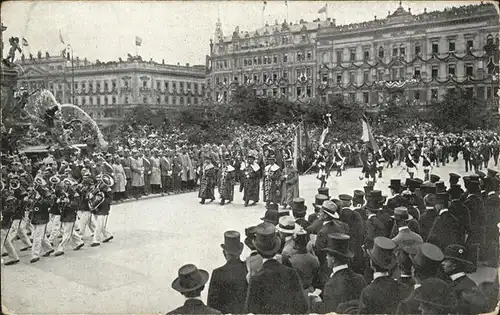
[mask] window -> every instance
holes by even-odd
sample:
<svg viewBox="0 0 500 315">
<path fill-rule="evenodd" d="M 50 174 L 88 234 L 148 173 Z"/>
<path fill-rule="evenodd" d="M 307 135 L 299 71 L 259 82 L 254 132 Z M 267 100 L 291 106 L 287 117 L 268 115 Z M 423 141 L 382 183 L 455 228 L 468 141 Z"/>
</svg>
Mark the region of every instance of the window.
<svg viewBox="0 0 500 315">
<path fill-rule="evenodd" d="M 148 98 L 147 97 L 143 97 L 143 103 L 146 104 L 148 103 Z"/>
<path fill-rule="evenodd" d="M 286 95 L 287 89 L 285 88 L 281 88 L 281 93 L 282 95 Z"/>
<path fill-rule="evenodd" d="M 187 103 L 187 105 L 191 105 L 191 97 L 186 97 Z"/>
<path fill-rule="evenodd" d="M 483 99 L 488 99 L 489 97 L 489 96 L 485 98 L 485 87 L 479 86 L 477 88 L 477 94 L 478 98 Z"/>
<path fill-rule="evenodd" d="M 380 58 L 384 58 L 384 48 L 381 46 L 380 45 L 378 52 L 378 57 Z"/>
<path fill-rule="evenodd" d="M 403 56 L 404 58 L 405 54 L 405 49 L 404 45 L 401 45 L 400 48 L 400 56 Z"/>
<path fill-rule="evenodd" d="M 180 90 L 182 93 L 184 90 L 184 82 L 180 81 L 182 82 L 179 82 Z M 224 77 L 224 82 L 227 83 L 227 79 L 228 78 Z"/>
<path fill-rule="evenodd" d="M 159 94 L 156 99 L 158 105 L 159 104 L 161 103 L 161 98 Z"/>
<path fill-rule="evenodd" d="M 92 105 L 93 105 L 94 101 L 93 103 L 93 97 L 89 97 L 89 104 Z"/>
<path fill-rule="evenodd" d="M 365 49 L 364 52 L 364 59 L 365 61 L 369 60 L 370 56 L 370 51 L 367 49 Z"/>
<path fill-rule="evenodd" d="M 266 83 L 267 82 L 267 78 L 268 78 L 266 73 L 263 73 L 263 82 Z"/>
<path fill-rule="evenodd" d="M 307 78 L 311 78 L 312 74 L 311 76 L 312 71 L 311 73 L 311 68 L 307 67 L 309 68 L 306 68 L 306 74 Z"/>
<path fill-rule="evenodd" d="M 455 40 L 449 40 L 449 52 L 454 52 L 455 50 Z"/>
<path fill-rule="evenodd" d="M 143 88 L 147 88 L 147 82 L 145 79 L 143 82 Z"/>
<path fill-rule="evenodd" d="M 472 51 L 474 47 L 474 41 L 472 39 L 468 39 L 470 40 L 467 40 L 466 45 L 467 51 Z"/>
<path fill-rule="evenodd" d="M 278 79 L 278 74 L 275 72 L 273 72 L 272 77 L 273 81 L 277 81 Z"/>
<path fill-rule="evenodd" d="M 354 92 L 350 92 L 349 95 L 349 99 L 350 103 L 354 103 L 355 101 L 355 94 Z"/>
<path fill-rule="evenodd" d="M 279 56 L 275 55 L 273 57 L 273 63 L 277 64 L 278 62 L 278 57 Z"/>
<path fill-rule="evenodd" d="M 198 99 L 196 96 L 193 101 L 194 103 L 194 105 L 198 105 Z"/>
<path fill-rule="evenodd" d="M 348 78 L 350 78 L 350 82 L 354 84 L 356 83 L 355 80 L 355 74 L 352 70 L 350 73 L 350 77 Z"/>
<path fill-rule="evenodd" d="M 391 79 L 393 80 L 397 80 L 398 74 L 397 68 L 392 68 L 391 71 Z"/>
<path fill-rule="evenodd" d="M 383 70 L 379 70 L 378 73 L 378 81 L 383 81 L 384 72 L 386 71 Z"/>
<path fill-rule="evenodd" d="M 363 102 L 366 103 L 364 104 L 369 103 L 369 92 L 363 92 Z"/>
<path fill-rule="evenodd" d="M 415 91 L 414 92 L 414 99 L 416 100 L 420 100 L 420 92 L 421 91 L 417 90 Z"/>
<path fill-rule="evenodd" d="M 100 97 L 97 97 L 96 100 L 96 105 L 100 105 Z"/>
<path fill-rule="evenodd" d="M 296 77 L 298 80 L 301 76 L 301 71 L 302 70 L 298 69 L 296 71 Z"/>
<path fill-rule="evenodd" d="M 287 58 L 288 60 L 287 55 L 288 54 L 284 54 L 283 57 L 283 63 L 287 63 Z"/>
<path fill-rule="evenodd" d="M 327 83 L 328 81 L 328 77 L 327 73 L 323 73 L 322 76 L 322 83 Z"/>
<path fill-rule="evenodd" d="M 338 50 L 337 49 L 336 54 L 337 63 L 341 63 L 342 61 L 342 51 Z"/>
<path fill-rule="evenodd" d="M 342 74 L 341 72 L 337 72 L 336 78 L 337 84 L 341 84 L 342 82 Z"/>
<path fill-rule="evenodd" d="M 283 70 L 283 78 L 287 79 L 288 77 L 288 71 L 287 70 Z"/>
<path fill-rule="evenodd" d="M 297 87 L 296 90 L 296 95 L 297 97 L 301 97 L 302 95 L 302 91 L 301 87 Z"/>
<path fill-rule="evenodd" d="M 355 49 L 351 49 L 350 52 L 350 61 L 352 62 L 356 60 L 356 51 Z"/>
<path fill-rule="evenodd" d="M 471 63 L 467 63 L 465 66 L 465 70 L 466 76 L 473 76 L 473 70 L 474 72 L 473 64 Z"/>
<path fill-rule="evenodd" d="M 116 104 L 116 98 L 114 95 L 112 98 L 112 104 Z"/>
<path fill-rule="evenodd" d="M 307 60 L 311 60 L 312 58 L 312 52 L 311 51 L 307 51 Z"/>
<path fill-rule="evenodd" d="M 266 61 L 268 61 L 267 56 L 264 56 L 263 59 L 263 63 L 265 66 L 268 62 Z M 259 65 L 260 63 L 261 57 L 259 57 L 259 60 L 258 58 L 259 61 Z"/>
<path fill-rule="evenodd" d="M 198 83 L 193 83 L 194 94 L 195 93 L 199 92 L 198 91 Z"/>
<path fill-rule="evenodd" d="M 438 42 L 432 42 L 432 54 L 439 54 L 439 46 Z"/>
<path fill-rule="evenodd" d="M 228 61 L 226 60 L 223 61 L 224 67 L 226 70 L 228 67 Z"/>
<path fill-rule="evenodd" d="M 81 104 L 84 105 L 86 104 L 86 99 L 84 96 L 81 101 L 82 101 Z"/>
<path fill-rule="evenodd" d="M 156 84 L 157 90 L 161 90 L 161 81 L 157 80 L 159 81 L 156 81 Z"/>
<path fill-rule="evenodd" d="M 169 90 L 169 85 L 168 81 L 165 81 L 164 84 L 164 90 L 167 91 Z"/>
<path fill-rule="evenodd" d="M 437 100 L 438 98 L 438 89 L 431 89 L 431 100 Z"/>
<path fill-rule="evenodd" d="M 395 47 L 394 46 L 392 56 L 394 57 L 398 55 L 398 49 L 399 48 Z"/>
<path fill-rule="evenodd" d="M 108 97 L 106 96 L 104 96 L 104 105 L 108 105 Z"/>
<path fill-rule="evenodd" d="M 172 82 L 173 91 L 177 91 L 177 89 L 176 82 Z M 216 77 L 216 80 L 218 84 L 219 82 L 219 77 Z"/>
<path fill-rule="evenodd" d="M 414 78 L 418 79 L 418 77 L 419 79 L 421 74 L 420 72 L 420 68 L 419 66 L 415 66 L 414 69 Z"/>
<path fill-rule="evenodd" d="M 418 56 L 421 54 L 421 47 L 419 43 L 418 42 L 415 46 L 415 55 Z"/>
<path fill-rule="evenodd" d="M 184 99 L 184 98 L 182 95 L 180 98 L 180 105 L 184 105 L 185 104 Z"/>
<path fill-rule="evenodd" d="M 244 66 L 247 66 L 248 65 L 248 61 L 245 57 L 244 62 Z"/>
<path fill-rule="evenodd" d="M 368 83 L 369 81 L 369 70 L 365 70 L 363 73 L 363 81 L 364 83 Z"/>
<path fill-rule="evenodd" d="M 306 89 L 306 93 L 307 97 L 311 97 L 312 95 L 312 90 L 311 86 L 307 86 Z"/>
<path fill-rule="evenodd" d="M 448 75 L 451 76 L 455 76 L 455 66 L 456 68 L 455 64 L 449 64 L 448 67 Z"/>
<path fill-rule="evenodd" d="M 432 65 L 431 76 L 433 79 L 435 78 L 438 78 L 438 69 L 439 69 L 437 65 L 434 65 L 433 67 Z"/>
</svg>

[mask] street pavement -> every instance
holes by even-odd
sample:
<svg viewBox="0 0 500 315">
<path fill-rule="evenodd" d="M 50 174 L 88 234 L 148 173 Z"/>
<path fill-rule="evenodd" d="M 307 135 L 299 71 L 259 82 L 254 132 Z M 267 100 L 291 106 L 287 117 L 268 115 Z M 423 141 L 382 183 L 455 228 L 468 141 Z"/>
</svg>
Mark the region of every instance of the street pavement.
<svg viewBox="0 0 500 315">
<path fill-rule="evenodd" d="M 265 210 L 262 202 L 247 208 L 243 207 L 242 195 L 236 186 L 234 203 L 221 206 L 216 202 L 200 206 L 197 192 L 142 200 L 113 205 L 107 225 L 108 229 L 115 236 L 113 241 L 94 248 L 90 248 L 90 236 L 85 237 L 86 246 L 77 252 L 70 250 L 63 256 L 43 258 L 37 263 L 29 264 L 30 252 L 19 252 L 21 261 L 18 265 L 1 267 L 1 288 L 2 304 L 15 314 L 67 314 L 71 313 L 144 314 L 166 313 L 184 303 L 184 298 L 170 287 L 175 278 L 179 267 L 190 262 L 209 272 L 225 263 L 220 245 L 223 241 L 223 233 L 227 230 L 236 230 L 241 233 L 243 242 L 245 228 L 260 223 Z M 342 193 L 352 194 L 354 189 L 363 189 L 364 182 L 359 179 L 362 169 L 347 169 L 341 177 L 336 177 L 333 171 L 328 183 L 331 197 Z M 300 177 L 300 195 L 306 199 L 308 214 L 313 212 L 312 204 L 319 183 L 314 174 Z M 384 177 L 375 184 L 385 195 L 389 195 L 388 185 L 391 178 L 405 178 L 406 173 L 399 167 L 384 169 Z M 448 184 L 448 174 L 453 171 L 464 175 L 464 162 L 460 161 L 438 168 L 434 168 L 433 173 L 439 175 Z M 205 302 L 208 289 L 208 283 L 202 297 Z M 423 172 L 419 171 L 418 177 L 423 178 Z M 246 247 L 242 257 L 248 254 Z"/>
</svg>

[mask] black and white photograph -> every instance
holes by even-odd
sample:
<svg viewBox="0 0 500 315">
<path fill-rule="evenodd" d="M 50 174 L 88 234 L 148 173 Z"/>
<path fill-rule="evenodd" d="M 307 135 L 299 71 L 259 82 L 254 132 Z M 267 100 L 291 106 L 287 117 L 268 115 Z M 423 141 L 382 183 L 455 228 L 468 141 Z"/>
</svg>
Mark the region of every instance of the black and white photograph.
<svg viewBox="0 0 500 315">
<path fill-rule="evenodd" d="M 399 314 L 498 314 L 500 310 L 500 121 L 499 62 L 500 9 L 498 1 L 305 1 L 299 0 L 247 1 L 40 1 L 3 1 L 0 8 L 1 202 L 1 314 Z"/>
</svg>

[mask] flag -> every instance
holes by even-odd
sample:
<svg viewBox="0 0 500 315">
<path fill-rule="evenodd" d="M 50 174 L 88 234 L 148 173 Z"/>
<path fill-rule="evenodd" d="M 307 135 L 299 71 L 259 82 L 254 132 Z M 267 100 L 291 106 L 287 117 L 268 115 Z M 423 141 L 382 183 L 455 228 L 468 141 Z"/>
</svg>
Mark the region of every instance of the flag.
<svg viewBox="0 0 500 315">
<path fill-rule="evenodd" d="M 136 46 L 141 46 L 142 42 L 142 38 L 137 36 L 136 35 L 135 42 Z"/>
<path fill-rule="evenodd" d="M 65 44 L 64 40 L 61 33 L 61 30 L 59 30 L 59 34 L 60 40 L 62 44 Z"/>
<path fill-rule="evenodd" d="M 361 140 L 368 144 L 369 148 L 370 146 L 374 152 L 378 152 L 379 150 L 378 146 L 373 136 L 371 128 L 366 117 L 366 116 L 363 115 L 362 120 L 362 133 Z"/>
<path fill-rule="evenodd" d="M 22 45 L 25 46 L 29 46 L 28 42 L 23 36 L 22 41 Z"/>
<path fill-rule="evenodd" d="M 329 126 L 327 126 L 323 131 L 320 137 L 319 144 L 321 146 L 322 146 L 329 131 Z"/>
<path fill-rule="evenodd" d="M 301 124 L 303 123 L 300 123 L 295 129 L 295 138 L 294 145 L 293 160 L 293 164 L 295 168 L 297 168 L 298 162 L 300 144 L 301 130 Z"/>
<path fill-rule="evenodd" d="M 262 11 L 265 11 L 266 5 L 267 5 L 267 1 L 263 1 L 263 7 Z"/>
<path fill-rule="evenodd" d="M 319 9 L 318 12 L 319 14 L 324 13 L 328 12 L 327 11 L 327 4 L 325 4 L 325 6 Z"/>
</svg>

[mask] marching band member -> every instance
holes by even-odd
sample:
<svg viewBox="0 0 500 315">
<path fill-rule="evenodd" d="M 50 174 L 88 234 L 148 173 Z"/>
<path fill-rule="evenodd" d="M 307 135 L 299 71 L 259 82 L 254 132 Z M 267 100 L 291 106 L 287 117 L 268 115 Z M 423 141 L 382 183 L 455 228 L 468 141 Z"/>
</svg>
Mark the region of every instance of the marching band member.
<svg viewBox="0 0 500 315">
<path fill-rule="evenodd" d="M 48 230 L 49 228 L 49 241 L 53 247 L 54 242 L 58 237 L 62 236 L 62 228 L 60 220 L 61 216 L 60 207 L 60 203 L 56 200 L 61 200 L 64 194 L 63 190 L 63 186 L 60 179 L 57 175 L 53 175 L 49 180 L 52 186 L 51 190 L 53 191 L 54 195 L 53 205 L 49 208 L 49 220 L 50 224 Z"/>
<path fill-rule="evenodd" d="M 361 181 L 364 177 L 368 181 L 371 177 L 373 180 L 373 182 L 376 182 L 376 175 L 378 168 L 378 164 L 376 160 L 374 158 L 373 153 L 369 152 L 367 156 L 367 160 L 364 163 L 364 165 L 362 169 L 362 175 L 360 178 Z"/>
<path fill-rule="evenodd" d="M 82 171 L 82 183 L 79 184 L 79 205 L 77 213 L 78 220 L 76 225 L 82 239 L 85 235 L 86 227 L 88 226 L 90 231 L 94 233 L 95 227 L 92 223 L 92 218 L 91 211 L 89 207 L 89 195 L 93 189 L 94 183 L 89 170 L 84 168 Z"/>
<path fill-rule="evenodd" d="M 220 205 L 224 205 L 227 200 L 230 204 L 234 198 L 234 183 L 236 175 L 235 168 L 231 164 L 231 155 L 227 151 L 224 155 L 222 165 L 220 176 L 219 187 L 219 192 L 221 199 Z"/>
<path fill-rule="evenodd" d="M 49 220 L 49 211 L 54 202 L 54 196 L 47 186 L 42 186 L 39 193 L 35 198 L 35 202 L 31 216 L 31 223 L 34 229 L 32 234 L 33 240 L 32 253 L 32 257 L 30 261 L 32 263 L 39 262 L 41 251 L 45 249 L 43 256 L 47 257 L 55 251 L 46 237 L 46 231 Z"/>
<path fill-rule="evenodd" d="M 324 153 L 327 152 L 325 148 L 322 148 L 316 152 L 315 155 L 315 160 L 312 165 L 318 167 L 318 173 L 317 177 L 320 181 L 320 187 L 326 187 L 326 183 L 327 173 L 326 169 L 327 165 L 326 157 L 325 157 Z"/>
<path fill-rule="evenodd" d="M 430 180 L 430 176 L 431 164 L 432 166 L 431 160 L 429 156 L 430 152 L 430 149 L 427 147 L 425 147 L 422 152 L 422 164 L 424 172 L 424 182 L 428 181 Z"/>
<path fill-rule="evenodd" d="M 334 158 L 334 165 L 337 169 L 337 173 L 336 175 L 337 177 L 342 176 L 342 170 L 344 167 L 344 165 L 345 157 L 342 156 L 339 150 L 339 145 L 338 143 L 334 145 L 334 150 L 333 154 Z"/>
<path fill-rule="evenodd" d="M 97 189 L 100 191 L 95 194 L 92 194 L 90 197 L 93 207 L 91 207 L 92 212 L 92 216 L 96 224 L 92 243 L 90 247 L 95 247 L 100 245 L 101 239 L 104 244 L 108 242 L 114 238 L 106 229 L 107 221 L 109 214 L 111 202 L 111 187 L 114 183 L 112 177 L 106 177 L 104 175 L 97 178 L 98 183 Z M 99 198 L 100 202 L 96 205 L 92 202 L 95 200 L 92 198 L 98 195 L 100 195 Z"/>
<path fill-rule="evenodd" d="M 13 218 L 15 215 L 16 210 L 18 201 L 14 196 L 12 192 L 6 194 L 5 198 L 2 198 L 2 208 L 1 231 L 1 240 L 3 247 L 5 247 L 6 252 L 10 259 L 3 264 L 8 265 L 12 265 L 16 264 L 20 261 L 16 250 L 12 243 L 11 230 L 13 223 Z"/>
<path fill-rule="evenodd" d="M 407 170 L 408 173 L 410 178 L 413 179 L 416 171 L 417 169 L 417 164 L 416 159 L 414 159 L 415 152 L 415 148 L 411 147 L 409 147 L 409 151 L 406 157 L 405 158 L 405 162 Z"/>
</svg>

